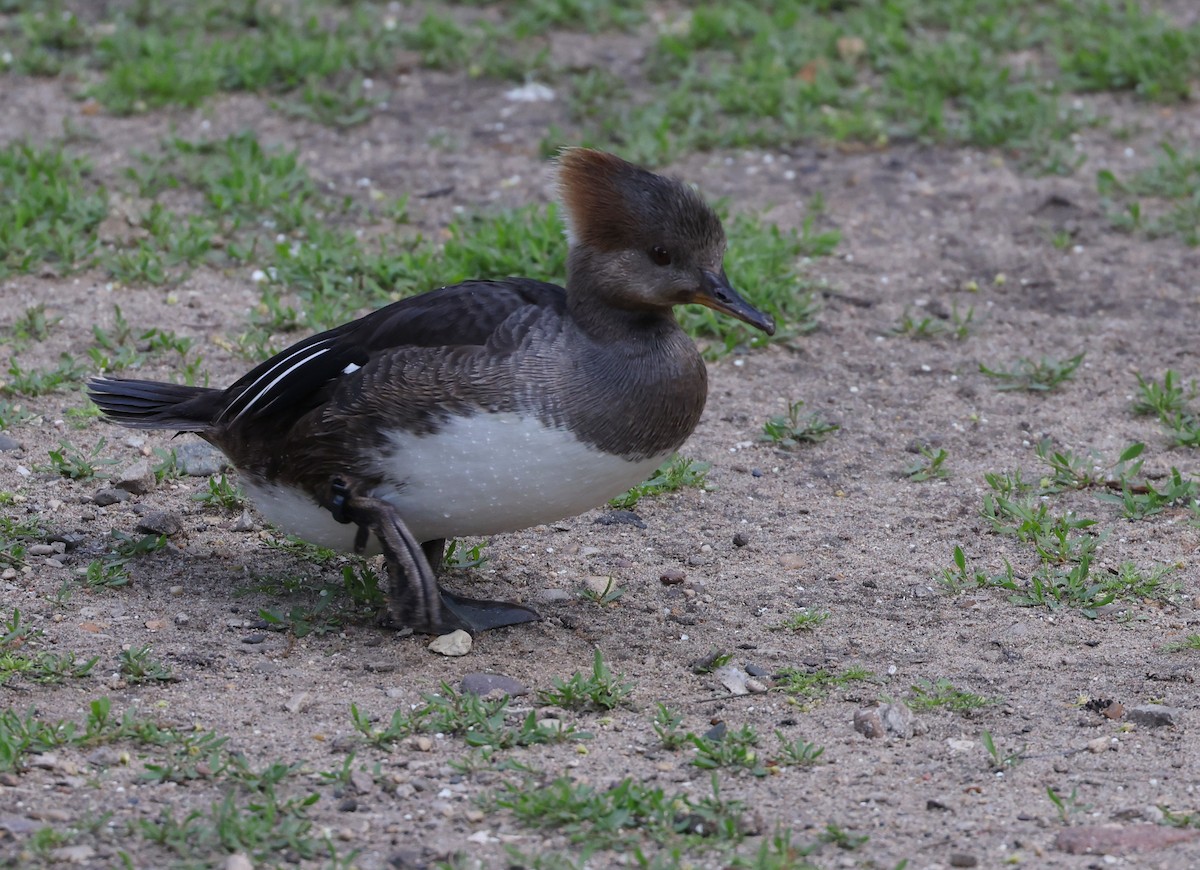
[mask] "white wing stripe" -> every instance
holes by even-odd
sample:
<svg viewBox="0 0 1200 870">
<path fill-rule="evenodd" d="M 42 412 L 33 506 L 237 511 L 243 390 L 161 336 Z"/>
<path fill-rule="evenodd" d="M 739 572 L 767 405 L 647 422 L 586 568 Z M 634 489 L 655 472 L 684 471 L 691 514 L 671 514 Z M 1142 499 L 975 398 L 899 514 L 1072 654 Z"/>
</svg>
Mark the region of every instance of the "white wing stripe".
<svg viewBox="0 0 1200 870">
<path fill-rule="evenodd" d="M 308 346 L 296 350 L 281 359 L 249 385 L 236 400 L 227 407 L 218 418 L 218 421 L 245 399 L 255 387 L 269 377 L 281 367 L 286 365 L 299 355 L 308 353 L 318 346 L 329 343 L 331 339 L 327 338 Z M 276 378 L 270 385 L 251 399 L 251 403 L 257 401 L 265 391 L 275 384 L 280 379 Z M 245 408 L 237 415 L 241 415 Z"/>
<path fill-rule="evenodd" d="M 298 369 L 332 349 L 326 346 L 314 354 L 305 357 L 295 363 L 276 377 L 268 384 L 251 398 L 232 420 L 236 421 L 278 384 Z"/>
</svg>

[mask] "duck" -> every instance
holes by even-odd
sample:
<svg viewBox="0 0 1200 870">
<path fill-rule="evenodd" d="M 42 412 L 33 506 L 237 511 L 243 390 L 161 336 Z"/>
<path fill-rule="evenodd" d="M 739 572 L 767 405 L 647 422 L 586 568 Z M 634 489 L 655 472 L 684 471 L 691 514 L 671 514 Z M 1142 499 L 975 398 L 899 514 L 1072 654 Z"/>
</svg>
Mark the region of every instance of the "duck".
<svg viewBox="0 0 1200 870">
<path fill-rule="evenodd" d="M 773 335 L 776 323 L 733 288 L 724 268 L 727 241 L 719 216 L 692 186 L 599 150 L 574 146 L 558 154 L 556 170 L 567 248 L 565 287 L 523 277 L 471 280 L 401 299 L 351 322 L 306 338 L 266 360 L 225 389 L 105 376 L 88 381 L 89 396 L 109 421 L 130 428 L 194 433 L 226 455 L 251 503 L 270 524 L 316 545 L 366 555 L 385 556 L 387 615 L 393 625 L 424 633 L 477 632 L 539 620 L 539 613 L 518 603 L 467 598 L 438 584 L 447 539 L 503 534 L 580 515 L 643 481 L 692 434 L 708 397 L 706 363 L 673 314 L 675 305 L 700 304 Z"/>
</svg>

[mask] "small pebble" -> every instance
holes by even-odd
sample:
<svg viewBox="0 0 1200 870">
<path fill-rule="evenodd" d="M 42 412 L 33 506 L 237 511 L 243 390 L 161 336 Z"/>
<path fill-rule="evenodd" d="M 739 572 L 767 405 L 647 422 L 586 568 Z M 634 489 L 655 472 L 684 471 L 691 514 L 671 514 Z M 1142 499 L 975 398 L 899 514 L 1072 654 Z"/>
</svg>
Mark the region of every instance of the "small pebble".
<svg viewBox="0 0 1200 870">
<path fill-rule="evenodd" d="M 953 852 L 949 857 L 949 863 L 951 867 L 962 868 L 968 868 L 978 866 L 978 859 L 972 854 L 960 852 Z"/>
<path fill-rule="evenodd" d="M 686 578 L 686 573 L 677 568 L 670 568 L 664 570 L 661 574 L 659 579 L 661 584 L 667 586 L 682 584 Z"/>
<path fill-rule="evenodd" d="M 144 534 L 163 535 L 170 537 L 179 533 L 183 527 L 181 518 L 172 512 L 162 511 L 154 511 L 143 516 L 136 526 L 137 531 Z"/>
<path fill-rule="evenodd" d="M 145 494 L 154 490 L 157 481 L 154 473 L 146 460 L 140 460 L 122 470 L 115 481 L 115 486 L 119 489 L 135 494 Z"/>
<path fill-rule="evenodd" d="M 205 442 L 199 441 L 186 441 L 175 448 L 177 466 L 187 475 L 199 477 L 208 477 L 219 473 L 230 468 L 228 461 L 218 450 Z"/>
<path fill-rule="evenodd" d="M 114 488 L 102 488 L 95 493 L 92 497 L 93 502 L 99 506 L 107 506 L 128 501 L 131 497 L 129 493 L 122 490 L 118 490 Z"/>
<path fill-rule="evenodd" d="M 472 639 L 470 634 L 460 629 L 453 632 L 435 638 L 427 647 L 430 651 L 441 655 L 454 657 L 468 654 L 472 647 Z"/>
<path fill-rule="evenodd" d="M 747 546 L 750 542 L 748 536 L 739 532 L 734 535 L 733 540 L 733 545 L 739 548 Z"/>
<path fill-rule="evenodd" d="M 186 626 L 190 623 L 190 617 L 185 613 L 181 612 L 176 614 L 173 621 L 176 625 L 181 627 Z"/>
<path fill-rule="evenodd" d="M 639 515 L 631 511 L 625 510 L 617 510 L 604 513 L 594 521 L 594 524 L 606 525 L 623 524 L 631 525 L 641 529 L 645 529 L 646 525 Z"/>
<path fill-rule="evenodd" d="M 1127 711 L 1126 716 L 1127 721 L 1150 728 L 1176 726 L 1182 714 L 1181 709 L 1155 704 L 1147 704 L 1135 707 Z"/>
<path fill-rule="evenodd" d="M 736 664 L 727 664 L 716 670 L 714 674 L 722 685 L 733 695 L 745 695 L 751 691 L 748 686 L 748 676 L 744 669 Z"/>
<path fill-rule="evenodd" d="M 315 702 L 310 692 L 302 691 L 291 696 L 283 705 L 284 710 L 293 715 L 297 714 L 312 707 Z"/>
<path fill-rule="evenodd" d="M 222 870 L 254 870 L 253 862 L 244 854 L 240 853 L 235 853 L 228 856 L 222 866 Z"/>
<path fill-rule="evenodd" d="M 263 643 L 266 639 L 266 635 L 261 633 L 255 633 L 242 637 L 241 643 L 253 645 Z"/>
</svg>

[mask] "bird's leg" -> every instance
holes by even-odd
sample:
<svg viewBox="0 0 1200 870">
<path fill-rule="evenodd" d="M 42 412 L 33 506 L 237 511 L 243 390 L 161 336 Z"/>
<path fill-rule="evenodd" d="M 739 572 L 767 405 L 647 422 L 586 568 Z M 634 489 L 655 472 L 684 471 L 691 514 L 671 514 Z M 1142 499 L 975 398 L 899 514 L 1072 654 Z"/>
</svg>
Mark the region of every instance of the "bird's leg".
<svg viewBox="0 0 1200 870">
<path fill-rule="evenodd" d="M 436 539 L 423 542 L 422 546 L 422 550 L 427 560 L 435 574 L 439 574 L 442 567 L 445 549 L 445 539 Z"/>
<path fill-rule="evenodd" d="M 327 507 L 339 522 L 355 523 L 359 528 L 355 549 L 364 549 L 369 533 L 375 533 L 381 544 L 389 578 L 388 611 L 396 625 L 411 626 L 415 631 L 440 634 L 459 629 L 473 633 L 503 626 L 539 620 L 540 616 L 531 609 L 510 603 L 465 598 L 443 590 L 437 584 L 435 567 L 441 564 L 444 541 L 439 540 L 418 544 L 392 505 L 374 497 L 359 494 L 349 482 L 342 478 L 335 478 L 331 483 L 331 493 Z"/>
</svg>

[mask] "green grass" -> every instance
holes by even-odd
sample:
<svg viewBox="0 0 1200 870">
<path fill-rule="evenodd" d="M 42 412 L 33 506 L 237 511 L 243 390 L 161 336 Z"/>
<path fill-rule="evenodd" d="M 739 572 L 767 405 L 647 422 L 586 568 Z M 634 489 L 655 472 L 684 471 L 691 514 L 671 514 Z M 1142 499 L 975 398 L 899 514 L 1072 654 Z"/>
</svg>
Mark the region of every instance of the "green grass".
<svg viewBox="0 0 1200 870">
<path fill-rule="evenodd" d="M 823 668 L 812 670 L 803 670 L 792 667 L 784 668 L 778 676 L 776 684 L 778 690 L 788 694 L 810 699 L 822 698 L 833 689 L 872 679 L 874 675 L 862 666 L 851 666 L 839 672 L 832 672 Z"/>
<path fill-rule="evenodd" d="M 1095 91 L 1131 91 L 1140 98 L 1167 102 L 1185 99 L 1200 67 L 1200 26 L 1178 29 L 1157 13 L 1097 0 L 1043 3 L 1038 0 L 907 0 L 882 5 L 785 2 L 766 5 L 745 1 L 695 9 L 685 27 L 662 34 L 645 67 L 653 87 L 634 89 L 616 74 L 593 71 L 572 81 L 573 121 L 595 142 L 617 145 L 647 162 L 665 161 L 680 152 L 713 148 L 771 147 L 808 138 L 853 139 L 874 143 L 918 139 L 1001 148 L 1043 171 L 1068 172 L 1080 162 L 1065 139 L 1089 119 L 1068 107 L 1067 94 Z M 1034 54 L 1042 61 L 1025 66 L 1011 62 L 1019 54 Z"/>
<path fill-rule="evenodd" d="M 632 510 L 642 498 L 655 497 L 680 490 L 685 487 L 707 488 L 705 480 L 710 467 L 710 463 L 689 459 L 681 455 L 676 455 L 661 466 L 651 478 L 610 501 L 608 505 L 617 509 Z"/>
<path fill-rule="evenodd" d="M 949 478 L 951 472 L 943 466 L 949 454 L 944 448 L 934 448 L 928 445 L 922 445 L 919 449 L 919 458 L 905 466 L 901 470 L 901 474 L 913 482 L 923 482 L 932 480 Z"/>
<path fill-rule="evenodd" d="M 15 608 L 12 614 L 0 627 L 0 686 L 7 685 L 16 677 L 32 683 L 58 685 L 70 679 L 88 677 L 99 660 L 98 655 L 81 662 L 71 651 L 61 653 L 35 649 L 40 643 L 42 632 L 21 622 L 21 612 Z"/>
<path fill-rule="evenodd" d="M 508 698 L 488 699 L 468 693 L 459 693 L 443 682 L 437 693 L 423 694 L 424 703 L 413 709 L 402 708 L 394 711 L 386 724 L 380 727 L 355 704 L 351 705 L 351 722 L 358 734 L 374 747 L 385 750 L 411 736 L 426 733 L 442 733 L 461 737 L 468 746 L 476 749 L 495 750 L 560 742 L 588 740 L 593 735 L 555 719 L 539 720 L 536 711 L 529 709 L 516 726 L 507 723 L 511 716 Z"/>
<path fill-rule="evenodd" d="M 1066 381 L 1072 379 L 1075 371 L 1082 362 L 1085 355 L 1081 353 L 1066 360 L 1060 360 L 1050 357 L 1043 357 L 1039 360 L 1023 357 L 1018 359 L 1007 368 L 989 367 L 983 364 L 978 365 L 980 372 L 996 382 L 996 389 L 1003 391 L 1022 390 L 1033 392 L 1047 392 L 1056 388 Z"/>
<path fill-rule="evenodd" d="M 1164 648 L 1167 652 L 1194 651 L 1200 650 L 1200 633 L 1194 633 L 1187 636 L 1182 640 L 1167 644 Z"/>
<path fill-rule="evenodd" d="M 95 230 L 108 211 L 106 191 L 88 179 L 89 167 L 85 160 L 68 155 L 60 146 L 38 146 L 16 142 L 0 147 L 0 256 L 0 278 L 49 266 L 62 273 L 69 273 L 87 262 L 96 247 Z"/>
<path fill-rule="evenodd" d="M 788 403 L 788 414 L 773 416 L 764 423 L 761 439 L 784 449 L 790 449 L 804 443 L 817 443 L 826 439 L 838 431 L 840 426 L 825 419 L 823 415 L 817 411 L 802 415 L 803 399 Z"/>
<path fill-rule="evenodd" d="M 633 687 L 625 681 L 623 675 L 613 675 L 598 648 L 594 654 L 592 670 L 588 675 L 576 673 L 566 680 L 555 678 L 551 689 L 538 691 L 538 698 L 541 703 L 554 705 L 568 709 L 592 709 L 608 711 L 628 702 Z"/>
<path fill-rule="evenodd" d="M 1160 145 L 1161 153 L 1154 167 L 1139 172 L 1124 181 L 1111 170 L 1100 170 L 1097 174 L 1098 189 L 1110 212 L 1110 219 L 1117 227 L 1133 232 L 1143 233 L 1150 237 L 1178 236 L 1189 246 L 1200 246 L 1200 150 L 1182 151 L 1167 141 Z"/>
<path fill-rule="evenodd" d="M 975 323 L 974 319 L 975 311 L 974 306 L 969 306 L 964 313 L 955 302 L 949 315 L 914 315 L 911 308 L 906 308 L 901 317 L 891 331 L 894 335 L 907 337 L 918 340 L 928 340 L 947 336 L 957 341 L 964 341 L 970 336 Z"/>
<path fill-rule="evenodd" d="M 909 708 L 916 712 L 922 712 L 938 709 L 946 709 L 960 713 L 966 713 L 999 703 L 1000 699 L 984 696 L 959 689 L 944 677 L 933 681 L 920 680 L 910 687 L 912 694 L 905 702 Z"/>
<path fill-rule="evenodd" d="M 119 672 L 131 684 L 137 684 L 158 681 L 172 681 L 178 679 L 171 672 L 170 667 L 153 657 L 151 648 L 146 645 L 132 647 L 122 651 L 119 657 Z"/>
<path fill-rule="evenodd" d="M 1146 379 L 1137 373 L 1138 395 L 1132 408 L 1135 414 L 1156 416 L 1167 432 L 1173 444 L 1185 447 L 1200 448 L 1200 409 L 1192 404 L 1197 396 L 1197 386 L 1194 379 L 1185 386 L 1177 373 L 1167 368 L 1161 383 L 1153 379 Z"/>
<path fill-rule="evenodd" d="M 548 780 L 509 782 L 492 791 L 485 801 L 485 808 L 507 810 L 520 825 L 527 828 L 551 830 L 566 838 L 586 855 L 602 849 L 625 849 L 646 841 L 662 846 L 733 847 L 745 837 L 747 808 L 742 802 L 721 797 L 717 776 L 713 774 L 711 795 L 696 799 L 682 793 L 668 794 L 664 790 L 626 778 L 610 788 L 602 789 L 564 777 Z"/>
<path fill-rule="evenodd" d="M 829 611 L 817 611 L 804 608 L 791 614 L 781 622 L 769 627 L 773 630 L 785 630 L 794 632 L 813 631 L 826 622 L 830 616 Z"/>
</svg>

